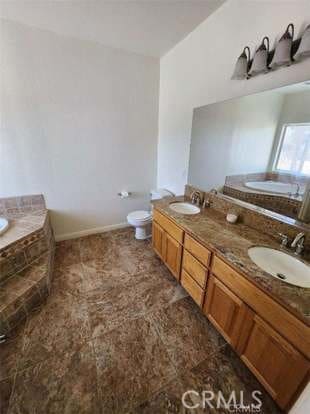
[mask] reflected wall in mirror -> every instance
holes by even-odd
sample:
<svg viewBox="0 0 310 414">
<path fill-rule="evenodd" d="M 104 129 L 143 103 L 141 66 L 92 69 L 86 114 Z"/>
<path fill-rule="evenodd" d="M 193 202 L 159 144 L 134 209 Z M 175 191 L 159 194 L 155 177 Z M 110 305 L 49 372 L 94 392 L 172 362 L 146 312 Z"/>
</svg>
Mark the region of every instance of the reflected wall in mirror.
<svg viewBox="0 0 310 414">
<path fill-rule="evenodd" d="M 194 109 L 190 153 L 188 183 L 207 191 L 215 188 L 230 196 L 281 214 L 297 219 L 303 202 L 310 190 L 310 81 L 257 94 L 233 99 Z"/>
</svg>

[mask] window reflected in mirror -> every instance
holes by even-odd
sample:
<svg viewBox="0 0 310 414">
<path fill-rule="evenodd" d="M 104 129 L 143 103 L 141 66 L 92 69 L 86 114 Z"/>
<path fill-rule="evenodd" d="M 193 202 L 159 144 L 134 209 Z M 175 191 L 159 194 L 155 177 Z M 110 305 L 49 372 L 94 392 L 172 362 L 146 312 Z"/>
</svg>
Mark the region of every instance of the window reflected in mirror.
<svg viewBox="0 0 310 414">
<path fill-rule="evenodd" d="M 276 171 L 294 174 L 310 175 L 310 123 L 308 124 L 285 124 L 282 129 L 281 140 L 278 148 L 278 152 L 275 164 L 275 169 Z"/>
</svg>

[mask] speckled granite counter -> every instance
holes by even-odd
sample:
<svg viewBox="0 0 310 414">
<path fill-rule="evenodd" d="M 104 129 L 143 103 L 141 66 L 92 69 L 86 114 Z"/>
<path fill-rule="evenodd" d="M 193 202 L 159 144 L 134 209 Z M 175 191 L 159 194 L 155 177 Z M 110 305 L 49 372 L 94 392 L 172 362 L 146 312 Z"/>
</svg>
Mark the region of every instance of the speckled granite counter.
<svg viewBox="0 0 310 414">
<path fill-rule="evenodd" d="M 16 242 L 20 241 L 26 237 L 31 233 L 33 233 L 43 228 L 45 222 L 47 217 L 48 213 L 46 209 L 41 210 L 20 214 L 15 217 L 4 217 L 8 219 L 9 223 L 9 228 L 5 233 L 0 236 L 0 253 L 5 249 L 7 249 Z"/>
<path fill-rule="evenodd" d="M 242 224 L 229 224 L 226 220 L 224 214 L 211 207 L 204 210 L 200 213 L 195 215 L 185 215 L 176 213 L 169 208 L 169 204 L 174 201 L 182 201 L 186 197 L 178 197 L 176 198 L 167 198 L 153 202 L 154 208 L 168 216 L 178 225 L 182 227 L 187 233 L 192 235 L 199 241 L 222 258 L 234 268 L 241 273 L 265 292 L 271 296 L 278 302 L 310 326 L 310 289 L 293 286 L 275 278 L 263 271 L 252 262 L 248 255 L 248 248 L 257 245 L 262 245 L 279 249 L 279 242 L 256 230 Z"/>
</svg>

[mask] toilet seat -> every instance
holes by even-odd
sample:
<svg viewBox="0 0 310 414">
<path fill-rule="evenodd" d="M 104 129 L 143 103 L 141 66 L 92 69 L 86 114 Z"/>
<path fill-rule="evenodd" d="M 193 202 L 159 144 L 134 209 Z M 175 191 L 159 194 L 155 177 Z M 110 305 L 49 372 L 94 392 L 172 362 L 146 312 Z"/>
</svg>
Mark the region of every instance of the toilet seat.
<svg viewBox="0 0 310 414">
<path fill-rule="evenodd" d="M 144 222 L 149 221 L 152 219 L 152 215 L 150 212 L 142 210 L 137 210 L 139 211 L 136 211 L 129 213 L 127 217 L 128 221 L 134 221 L 143 223 Z"/>
</svg>

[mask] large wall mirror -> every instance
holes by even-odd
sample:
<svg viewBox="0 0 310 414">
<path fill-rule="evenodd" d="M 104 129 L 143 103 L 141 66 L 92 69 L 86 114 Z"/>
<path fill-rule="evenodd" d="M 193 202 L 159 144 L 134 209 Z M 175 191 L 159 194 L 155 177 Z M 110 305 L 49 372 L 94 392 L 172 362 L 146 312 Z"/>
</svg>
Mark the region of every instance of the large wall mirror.
<svg viewBox="0 0 310 414">
<path fill-rule="evenodd" d="M 208 191 L 215 188 L 228 196 L 233 197 L 295 219 L 299 216 L 303 199 L 310 186 L 310 81 L 261 93 L 212 104 L 194 109 L 190 153 L 188 184 Z"/>
</svg>

